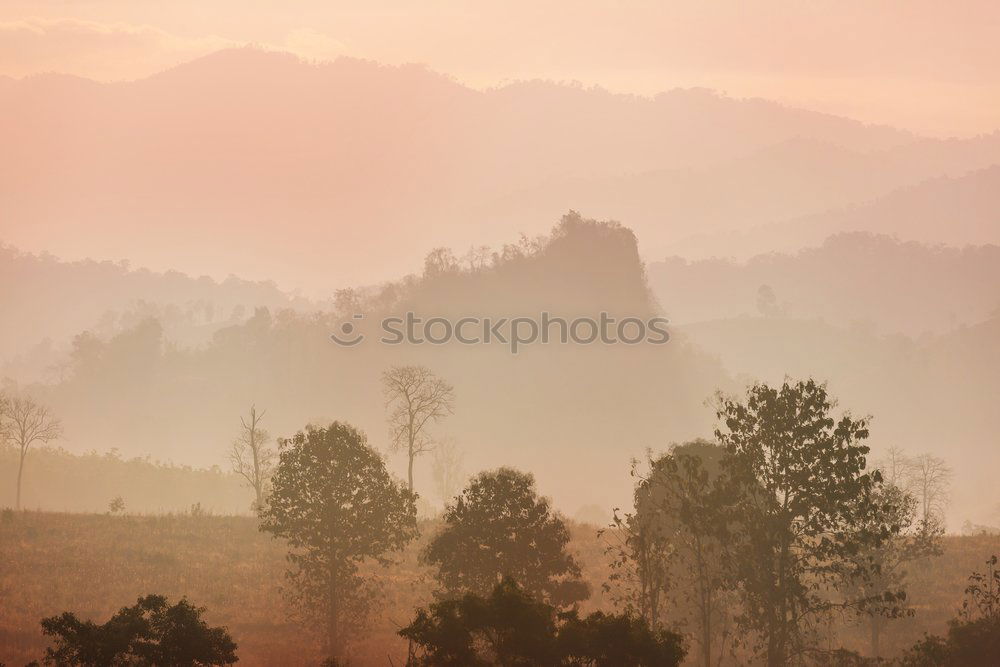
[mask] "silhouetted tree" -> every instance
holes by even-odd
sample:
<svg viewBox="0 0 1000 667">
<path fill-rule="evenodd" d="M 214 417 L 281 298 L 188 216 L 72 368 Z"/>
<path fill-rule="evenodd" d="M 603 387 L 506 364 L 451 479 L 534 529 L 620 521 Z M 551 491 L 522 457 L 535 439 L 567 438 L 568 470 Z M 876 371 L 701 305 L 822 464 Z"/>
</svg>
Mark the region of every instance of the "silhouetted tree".
<svg viewBox="0 0 1000 667">
<path fill-rule="evenodd" d="M 424 278 L 434 278 L 445 274 L 457 272 L 459 269 L 459 262 L 451 249 L 444 247 L 439 247 L 432 250 L 425 256 L 424 269 Z"/>
<path fill-rule="evenodd" d="M 418 609 L 414 621 L 398 633 L 423 650 L 423 655 L 415 657 L 414 665 L 447 665 L 462 666 L 487 665 L 549 665 L 558 663 L 554 608 L 537 600 L 519 588 L 512 578 L 506 577 L 485 597 L 471 593 L 430 604 L 429 610 Z"/>
<path fill-rule="evenodd" d="M 894 485 L 884 483 L 873 490 L 872 496 L 882 508 L 881 513 L 870 516 L 869 531 L 878 531 L 884 524 L 892 527 L 890 536 L 879 543 L 860 550 L 849 558 L 854 561 L 855 567 L 849 570 L 844 592 L 862 601 L 855 610 L 870 624 L 870 652 L 872 658 L 879 658 L 881 653 L 880 644 L 882 630 L 888 620 L 914 614 L 898 595 L 885 600 L 880 596 L 887 590 L 905 591 L 908 575 L 908 566 L 940 554 L 942 530 L 936 524 L 917 520 L 917 503 L 913 496 Z"/>
<path fill-rule="evenodd" d="M 663 610 L 666 604 L 666 595 L 671 583 L 671 562 L 674 554 L 671 544 L 671 530 L 668 524 L 657 515 L 636 512 L 620 514 L 616 507 L 613 517 L 610 534 L 613 540 L 606 551 L 610 558 L 611 573 L 603 588 L 611 594 L 615 605 L 645 620 L 651 627 L 658 628 L 663 622 Z M 650 486 L 649 480 L 640 476 L 634 495 L 636 508 L 640 507 L 645 493 L 644 489 Z M 633 465 L 633 476 L 638 475 Z"/>
<path fill-rule="evenodd" d="M 253 509 L 257 513 L 263 506 L 270 478 L 273 473 L 275 452 L 265 446 L 270 438 L 268 432 L 259 426 L 265 412 L 258 413 L 253 404 L 249 411 L 248 419 L 241 417 L 241 432 L 231 446 L 230 457 L 233 471 L 243 477 L 255 494 Z"/>
<path fill-rule="evenodd" d="M 759 313 L 765 317 L 774 317 L 780 315 L 780 309 L 778 308 L 776 296 L 772 286 L 763 283 L 757 290 L 756 305 Z"/>
<path fill-rule="evenodd" d="M 650 459 L 648 472 L 643 473 L 634 465 L 632 474 L 638 478 L 634 494 L 635 511 L 621 517 L 616 513 L 614 525 L 624 540 L 611 548 L 613 572 L 607 589 L 619 591 L 618 603 L 631 613 L 637 613 L 655 628 L 681 623 L 692 626 L 692 635 L 699 646 L 700 660 L 704 665 L 712 665 L 713 644 L 724 644 L 726 612 L 724 588 L 727 576 L 721 562 L 721 549 L 729 528 L 726 487 L 720 480 L 722 460 L 726 450 L 702 439 L 672 447 L 669 453 Z"/>
<path fill-rule="evenodd" d="M 486 596 L 503 576 L 509 576 L 522 583 L 526 591 L 537 599 L 547 601 L 558 606 L 568 605 L 588 597 L 588 587 L 580 578 L 580 566 L 566 550 L 570 535 L 562 519 L 553 513 L 547 500 L 536 495 L 533 475 L 506 468 L 478 474 L 454 501 L 447 505 L 444 516 L 444 526 L 431 541 L 422 555 L 424 561 L 437 567 L 437 577 L 448 594 L 468 592 Z"/>
<path fill-rule="evenodd" d="M 961 615 L 967 621 L 983 618 L 1000 619 L 1000 571 L 997 567 L 998 557 L 994 555 L 986 561 L 987 570 L 983 573 L 974 572 L 970 575 L 968 584 L 966 588 Z"/>
<path fill-rule="evenodd" d="M 680 635 L 663 631 L 652 631 L 644 621 L 633 617 L 609 615 L 597 612 L 581 620 L 575 610 L 560 615 L 554 607 L 538 600 L 520 588 L 512 578 L 505 576 L 486 597 L 468 593 L 461 597 L 432 603 L 428 609 L 418 609 L 415 619 L 398 633 L 420 648 L 421 654 L 413 656 L 410 664 L 429 666 L 531 665 L 544 666 L 568 665 L 613 667 L 678 665 L 684 654 Z"/>
<path fill-rule="evenodd" d="M 632 666 L 667 666 L 680 664 L 686 653 L 681 635 L 670 631 L 653 629 L 642 619 L 626 614 L 613 615 L 597 611 L 580 620 L 575 609 L 560 615 L 562 624 L 559 630 L 559 652 L 563 659 L 562 665 L 605 667 Z"/>
<path fill-rule="evenodd" d="M 365 580 L 357 573 L 359 564 L 370 558 L 387 565 L 387 554 L 402 547 L 417 535 L 414 495 L 391 479 L 379 454 L 368 445 L 364 435 L 348 424 L 334 422 L 325 428 L 308 427 L 290 439 L 280 441 L 279 465 L 272 479 L 272 491 L 261 514 L 261 529 L 286 540 L 291 549 L 287 557 L 293 568 L 286 573 L 292 600 L 303 609 L 320 615 L 329 655 L 340 656 L 348 637 L 362 630 L 370 602 Z"/>
<path fill-rule="evenodd" d="M 125 502 L 121 496 L 116 496 L 109 502 L 108 511 L 109 515 L 123 515 L 126 510 L 126 506 Z"/>
<path fill-rule="evenodd" d="M 396 366 L 383 373 L 382 379 L 390 430 L 390 438 L 393 449 L 406 451 L 408 458 L 408 489 L 413 492 L 413 466 L 416 456 L 431 450 L 434 443 L 428 431 L 429 426 L 453 412 L 454 396 L 453 387 L 438 377 L 425 366 Z"/>
<path fill-rule="evenodd" d="M 55 645 L 46 649 L 45 664 L 103 667 L 110 665 L 169 665 L 174 666 L 227 665 L 237 662 L 236 645 L 225 628 L 208 626 L 201 618 L 204 608 L 195 607 L 183 599 L 174 605 L 169 605 L 165 596 L 149 595 L 138 599 L 136 605 L 122 608 L 106 623 L 98 625 L 90 621 L 81 621 L 71 612 L 43 619 L 41 623 L 44 634 L 55 638 Z"/>
<path fill-rule="evenodd" d="M 5 433 L 7 438 L 12 441 L 19 451 L 19 462 L 16 486 L 16 509 L 21 509 L 21 496 L 24 465 L 30 446 L 36 442 L 47 443 L 59 437 L 63 433 L 59 420 L 52 416 L 46 407 L 38 403 L 28 396 L 15 395 L 7 398 L 5 411 L 0 417 L 0 427 Z"/>
<path fill-rule="evenodd" d="M 836 602 L 830 594 L 857 565 L 850 557 L 864 549 L 874 548 L 892 534 L 892 526 L 877 520 L 883 509 L 874 493 L 882 481 L 879 472 L 865 473 L 867 448 L 859 443 L 868 437 L 868 420 L 843 416 L 836 422 L 830 415 L 832 404 L 824 386 L 810 379 L 774 388 L 761 383 L 748 388 L 745 402 L 721 397 L 717 414 L 721 424 L 716 431 L 717 440 L 729 450 L 723 470 L 738 492 L 733 495 L 732 518 L 739 526 L 728 546 L 729 564 L 743 598 L 742 627 L 761 634 L 768 665 L 784 665 L 810 648 L 806 640 L 809 629 L 833 608 L 858 606 L 859 600 Z M 887 590 L 879 595 L 888 603 L 897 593 Z"/>
</svg>

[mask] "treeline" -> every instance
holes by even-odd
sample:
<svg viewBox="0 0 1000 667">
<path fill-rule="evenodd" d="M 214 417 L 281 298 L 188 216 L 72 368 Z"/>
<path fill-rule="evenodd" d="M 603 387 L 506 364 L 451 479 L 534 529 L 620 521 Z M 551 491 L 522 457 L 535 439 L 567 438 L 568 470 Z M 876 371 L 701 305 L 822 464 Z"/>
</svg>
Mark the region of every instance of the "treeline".
<svg viewBox="0 0 1000 667">
<path fill-rule="evenodd" d="M 607 445 L 624 437 L 641 453 L 641 443 L 672 441 L 704 432 L 710 423 L 698 406 L 715 388 L 731 386 L 720 366 L 681 341 L 660 345 L 537 345 L 524 350 L 512 364 L 509 348 L 501 345 L 381 345 L 375 339 L 380 317 L 410 310 L 429 316 L 538 314 L 546 309 L 563 316 L 609 312 L 637 316 L 654 311 L 633 233 L 623 227 L 570 215 L 548 237 L 471 255 L 443 251 L 432 253 L 421 276 L 371 290 L 340 293 L 336 310 L 308 313 L 260 308 L 243 322 L 220 328 L 203 347 L 184 347 L 173 342 L 159 320 L 149 319 L 107 338 L 88 331 L 76 336 L 61 382 L 17 387 L 51 407 L 64 423 L 65 445 L 76 451 L 118 449 L 127 457 L 154 451 L 157 457 L 205 467 L 225 463 L 237 419 L 252 402 L 269 411 L 267 429 L 286 434 L 306 423 L 324 423 L 347 415 L 383 449 L 389 448 L 379 384 L 370 369 L 402 365 L 430 365 L 454 385 L 463 403 L 445 432 L 466 451 L 469 468 L 482 469 L 505 463 L 534 471 L 562 504 L 608 506 L 628 489 L 591 484 L 580 487 L 556 460 L 567 454 L 578 480 L 610 465 L 625 468 L 620 453 Z M 345 350 L 329 338 L 353 312 L 364 315 L 359 331 L 371 335 L 363 345 Z M 542 449 L 553 455 L 539 461 Z"/>
<path fill-rule="evenodd" d="M 157 272 L 142 268 L 133 268 L 125 261 L 64 261 L 47 254 L 32 254 L 0 243 L 0 282 L 9 287 L 0 294 L 0 310 L 5 316 L 5 325 L 0 333 L 0 364 L 20 356 L 22 367 L 30 360 L 31 349 L 48 338 L 53 346 L 52 356 L 64 350 L 71 337 L 86 329 L 107 337 L 131 328 L 144 319 L 156 317 L 176 341 L 191 344 L 202 343 L 217 328 L 243 321 L 258 307 L 308 309 L 311 303 L 281 291 L 274 283 L 243 280 L 232 276 L 220 282 L 206 276 L 192 277 L 177 271 Z M 30 367 L 35 375 L 47 369 Z M 54 363 L 50 355 L 44 362 Z"/>
<path fill-rule="evenodd" d="M 684 323 L 749 316 L 801 319 L 820 319 L 845 329 L 861 326 L 879 334 L 903 334 L 916 340 L 923 335 L 944 333 L 962 325 L 973 325 L 985 320 L 1000 308 L 1000 245 L 955 247 L 925 244 L 862 232 L 832 235 L 820 245 L 789 253 L 767 253 L 739 262 L 721 258 L 690 261 L 677 256 L 649 264 L 650 285 L 673 322 Z"/>
<path fill-rule="evenodd" d="M 315 636 L 332 664 L 343 664 L 367 632 L 386 592 L 371 567 L 392 569 L 399 552 L 421 537 L 419 559 L 435 582 L 434 600 L 417 609 L 398 634 L 408 641 L 407 665 L 508 664 L 557 665 L 678 665 L 688 653 L 701 664 L 836 665 L 875 664 L 881 657 L 880 638 L 895 620 L 920 613 L 908 603 L 911 572 L 931 568 L 942 552 L 943 517 L 950 473 L 943 461 L 894 451 L 877 465 L 869 460 L 869 419 L 837 412 L 825 386 L 810 379 L 778 385 L 754 384 L 741 396 L 718 396 L 714 438 L 681 444 L 634 467 L 634 503 L 602 531 L 611 573 L 601 585 L 613 608 L 582 614 L 580 605 L 596 592 L 583 576 L 565 521 L 538 490 L 533 475 L 506 467 L 476 473 L 450 501 L 433 534 L 420 536 L 413 483 L 395 480 L 362 431 L 342 421 L 310 426 L 278 441 L 277 461 L 244 478 L 252 490 L 261 528 L 288 548 L 283 589 L 291 620 Z M 903 665 L 987 664 L 998 656 L 994 633 L 1000 630 L 999 582 L 991 561 L 989 572 L 970 578 L 966 605 L 945 636 L 928 638 L 897 658 Z M 390 398 L 389 423 L 435 422 L 447 417 L 451 389 L 432 374 L 407 374 L 396 368 L 382 377 Z M 867 656 L 831 644 L 830 628 L 847 616 L 872 629 Z M 257 462 L 255 443 L 264 443 L 253 410 L 237 447 Z M 415 456 L 426 434 L 402 429 L 399 445 Z M 391 398 L 424 406 L 424 412 L 392 413 Z"/>
</svg>

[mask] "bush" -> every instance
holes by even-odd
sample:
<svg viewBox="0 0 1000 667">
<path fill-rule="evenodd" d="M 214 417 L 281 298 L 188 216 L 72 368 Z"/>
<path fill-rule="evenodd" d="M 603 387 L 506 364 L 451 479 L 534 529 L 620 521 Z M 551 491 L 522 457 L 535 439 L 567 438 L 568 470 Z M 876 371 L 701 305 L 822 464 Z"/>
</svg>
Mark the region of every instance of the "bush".
<svg viewBox="0 0 1000 667">
<path fill-rule="evenodd" d="M 138 599 L 136 605 L 123 608 L 102 626 L 90 621 L 81 621 L 71 612 L 43 619 L 41 623 L 45 635 L 55 637 L 55 646 L 46 649 L 45 664 L 91 666 L 95 667 L 120 664 L 185 666 L 224 665 L 237 662 L 236 645 L 224 627 L 211 628 L 201 618 L 204 609 L 195 607 L 183 600 L 170 607 L 165 597 L 158 595 L 149 595 Z"/>
<path fill-rule="evenodd" d="M 461 597 L 431 604 L 429 610 L 419 609 L 413 622 L 398 633 L 422 649 L 422 654 L 414 657 L 412 664 L 427 666 L 530 665 L 547 666 L 567 665 L 601 667 L 666 667 L 679 664 L 685 654 L 680 635 L 669 632 L 651 630 L 644 620 L 624 615 L 608 615 L 598 612 L 580 620 L 576 611 L 559 614 L 553 606 L 537 600 L 519 587 L 513 579 L 505 577 L 487 598 L 468 593 Z"/>
</svg>

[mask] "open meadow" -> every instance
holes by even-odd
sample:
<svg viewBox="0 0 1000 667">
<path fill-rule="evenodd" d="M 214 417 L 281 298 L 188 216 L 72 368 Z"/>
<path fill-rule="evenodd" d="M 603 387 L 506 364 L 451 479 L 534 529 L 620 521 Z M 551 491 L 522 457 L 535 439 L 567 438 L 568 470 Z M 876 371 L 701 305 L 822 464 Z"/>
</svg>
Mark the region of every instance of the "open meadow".
<svg viewBox="0 0 1000 667">
<path fill-rule="evenodd" d="M 178 515 L 130 516 L 6 511 L 0 522 L 0 662 L 13 666 L 41 658 L 47 642 L 40 632 L 39 619 L 71 610 L 81 617 L 104 621 L 119 608 L 134 603 L 139 596 L 154 592 L 176 599 L 186 595 L 193 604 L 206 607 L 205 619 L 212 625 L 226 625 L 238 645 L 240 665 L 315 664 L 321 659 L 316 640 L 292 622 L 280 591 L 285 567 L 283 544 L 258 530 L 255 517 Z M 960 606 L 967 576 L 993 553 L 1000 552 L 1000 536 L 949 536 L 944 539 L 944 554 L 923 567 L 913 567 L 910 590 L 915 616 L 891 622 L 883 637 L 887 657 L 917 641 L 926 632 L 941 634 Z M 418 564 L 418 554 L 440 522 L 421 521 L 421 536 L 397 556 L 397 565 L 377 571 L 387 597 L 368 635 L 355 641 L 352 665 L 404 665 L 407 643 L 394 633 L 411 619 L 415 607 L 431 601 L 435 584 L 428 568 Z M 572 523 L 569 550 L 577 556 L 593 593 L 582 609 L 613 606 L 601 589 L 609 573 L 603 539 L 598 537 L 596 526 Z M 864 650 L 867 630 L 846 622 L 831 631 L 830 645 Z"/>
</svg>

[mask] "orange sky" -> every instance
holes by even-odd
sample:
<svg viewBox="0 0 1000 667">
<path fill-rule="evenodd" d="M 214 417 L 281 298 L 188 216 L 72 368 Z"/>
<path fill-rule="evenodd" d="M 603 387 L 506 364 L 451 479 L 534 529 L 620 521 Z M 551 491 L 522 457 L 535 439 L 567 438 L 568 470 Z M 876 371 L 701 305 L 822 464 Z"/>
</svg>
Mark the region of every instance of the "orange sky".
<svg viewBox="0 0 1000 667">
<path fill-rule="evenodd" d="M 108 1 L 9 0 L 0 5 L 0 74 L 17 77 L 56 70 L 102 80 L 137 78 L 224 47 L 253 43 L 323 61 L 344 54 L 391 63 L 420 62 L 478 88 L 527 77 L 578 81 L 624 92 L 651 93 L 678 86 L 706 86 L 737 96 L 759 96 L 873 122 L 886 123 L 932 135 L 968 135 L 1000 129 L 1000 3 L 975 0 L 946 3 L 915 0 L 709 2 L 693 0 L 672 3 L 577 0 L 487 2 L 376 0 L 359 3 L 278 0 L 201 2 L 182 0 L 167 3 Z"/>
</svg>

